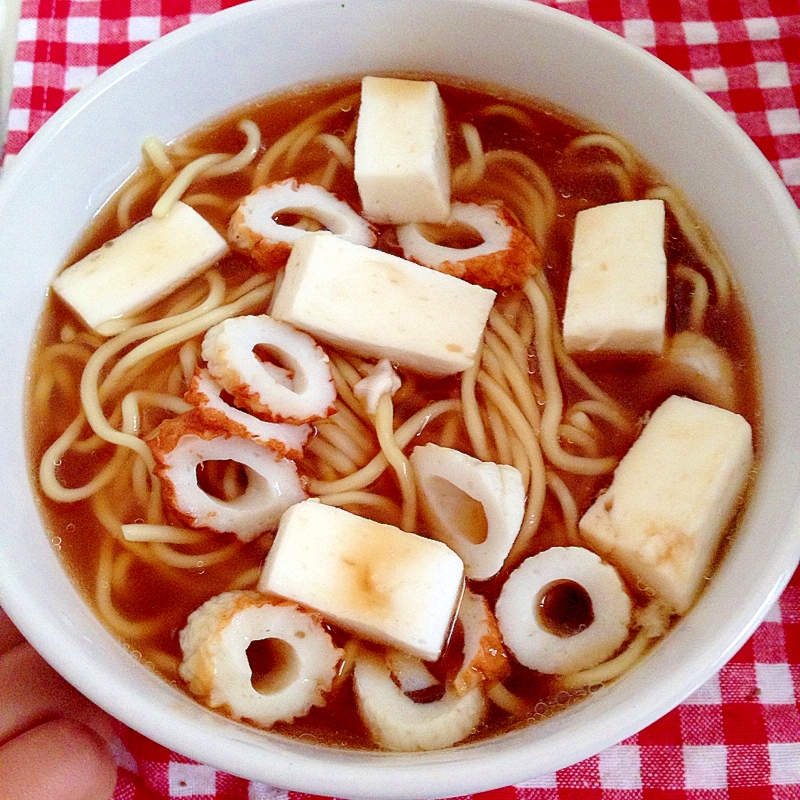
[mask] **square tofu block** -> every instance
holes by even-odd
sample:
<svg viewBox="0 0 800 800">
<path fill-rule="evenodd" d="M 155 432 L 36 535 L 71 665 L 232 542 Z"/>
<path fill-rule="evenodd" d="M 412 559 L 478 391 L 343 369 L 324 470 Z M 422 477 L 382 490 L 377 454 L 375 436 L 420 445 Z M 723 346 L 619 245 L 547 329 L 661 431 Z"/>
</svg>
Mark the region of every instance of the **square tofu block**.
<svg viewBox="0 0 800 800">
<path fill-rule="evenodd" d="M 186 204 L 177 202 L 165 218 L 148 217 L 91 253 L 59 274 L 52 283 L 53 290 L 92 328 L 102 333 L 102 323 L 138 312 L 157 301 L 213 264 L 227 252 L 227 242 L 203 217 Z"/>
<path fill-rule="evenodd" d="M 684 613 L 691 605 L 743 494 L 753 459 L 751 426 L 743 417 L 727 410 L 676 395 L 669 398 L 655 411 L 645 429 L 617 467 L 610 487 L 586 512 L 579 525 L 581 535 L 588 544 L 630 576 L 648 586 L 677 613 Z"/>
<path fill-rule="evenodd" d="M 355 178 L 361 198 L 365 216 L 376 222 L 401 224 L 411 222 L 445 222 L 450 212 L 450 174 L 446 140 L 445 111 L 435 82 L 372 77 L 365 77 L 362 82 L 360 106 L 355 146 Z"/>
<path fill-rule="evenodd" d="M 635 354 L 660 354 L 664 349 L 667 293 L 667 267 L 664 249 L 665 213 L 663 200 L 654 199 L 615 203 L 584 210 L 577 214 L 573 242 L 571 267 L 563 325 L 564 342 L 568 352 L 613 352 Z"/>
<path fill-rule="evenodd" d="M 366 357 L 383 358 L 425 374 L 446 375 L 462 371 L 472 365 L 495 297 L 494 292 L 381 251 L 350 243 L 327 232 L 304 235 L 294 246 L 272 306 L 271 315 L 309 333 L 322 341 Z"/>
<path fill-rule="evenodd" d="M 311 499 L 290 507 L 284 514 L 258 584 L 258 591 L 272 593 L 316 610 L 333 623 L 366 639 L 394 646 L 426 660 L 435 660 L 439 657 L 461 597 L 463 580 L 463 564 L 458 556 L 444 544 L 354 515 Z"/>
</svg>

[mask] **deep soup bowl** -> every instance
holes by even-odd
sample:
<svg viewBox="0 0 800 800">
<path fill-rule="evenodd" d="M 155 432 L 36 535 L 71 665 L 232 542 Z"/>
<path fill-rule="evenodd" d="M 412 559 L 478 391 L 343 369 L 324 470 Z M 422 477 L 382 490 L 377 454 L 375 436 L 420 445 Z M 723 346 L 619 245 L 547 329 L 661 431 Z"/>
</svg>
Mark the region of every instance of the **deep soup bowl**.
<svg viewBox="0 0 800 800">
<path fill-rule="evenodd" d="M 774 603 L 796 567 L 800 550 L 800 230 L 795 205 L 771 167 L 744 133 L 710 99 L 661 62 L 610 33 L 564 13 L 524 0 L 276 0 L 243 5 L 188 25 L 126 58 L 69 101 L 30 141 L 0 184 L 0 343 L 4 376 L 0 407 L 0 480 L 6 500 L 0 535 L 0 602 L 31 642 L 60 673 L 109 713 L 162 745 L 227 772 L 294 790 L 353 798 L 415 798 L 459 795 L 523 781 L 575 763 L 637 732 L 679 704 L 736 653 Z M 460 76 L 544 98 L 625 138 L 673 184 L 708 223 L 730 261 L 751 316 L 763 378 L 763 435 L 759 477 L 739 530 L 706 591 L 679 625 L 633 669 L 605 688 L 543 722 L 484 741 L 434 752 L 400 754 L 329 749 L 250 728 L 208 710 L 140 664 L 97 620 L 65 572 L 37 511 L 25 449 L 25 394 L 30 348 L 49 282 L 88 223 L 107 198 L 138 165 L 142 140 L 152 133 L 165 141 L 251 98 L 297 85 L 391 70 L 416 70 Z"/>
</svg>

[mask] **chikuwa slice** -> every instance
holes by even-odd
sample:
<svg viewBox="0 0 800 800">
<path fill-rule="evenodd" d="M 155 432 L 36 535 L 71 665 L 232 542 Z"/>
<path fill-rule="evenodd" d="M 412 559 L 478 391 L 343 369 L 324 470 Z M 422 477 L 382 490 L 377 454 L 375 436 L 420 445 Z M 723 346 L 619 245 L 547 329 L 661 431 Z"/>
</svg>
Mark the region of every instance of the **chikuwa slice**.
<svg viewBox="0 0 800 800">
<path fill-rule="evenodd" d="M 410 457 L 420 494 L 423 512 L 432 534 L 452 548 L 464 560 L 466 577 L 476 580 L 487 580 L 499 572 L 518 534 L 524 513 L 526 497 L 521 475 L 513 466 L 482 461 L 457 450 L 430 443 L 413 449 Z"/>
<path fill-rule="evenodd" d="M 496 203 L 483 205 L 456 202 L 452 204 L 445 230 L 460 227 L 479 236 L 483 240 L 478 244 L 463 248 L 440 244 L 427 238 L 423 226 L 416 222 L 397 227 L 397 237 L 405 258 L 437 270 L 488 288 L 501 289 L 521 285 L 540 268 L 542 258 L 539 250 L 506 208 Z"/>
<path fill-rule="evenodd" d="M 227 319 L 209 329 L 203 340 L 202 354 L 214 379 L 242 406 L 269 421 L 302 423 L 325 417 L 334 412 L 336 393 L 326 354 L 309 335 L 266 315 L 248 315 Z M 258 355 L 258 347 L 264 355 L 263 361 Z"/>
<path fill-rule="evenodd" d="M 402 751 L 432 750 L 447 747 L 465 738 L 475 730 L 486 715 L 487 702 L 481 687 L 472 688 L 461 696 L 451 687 L 446 689 L 443 697 L 432 702 L 417 702 L 402 691 L 393 678 L 391 671 L 382 657 L 376 653 L 364 650 L 358 657 L 354 670 L 354 690 L 359 713 L 376 742 L 387 750 Z"/>
<path fill-rule="evenodd" d="M 148 443 L 156 460 L 155 473 L 161 479 L 164 500 L 171 505 L 174 513 L 190 526 L 233 533 L 242 541 L 251 541 L 264 531 L 275 529 L 285 509 L 306 498 L 294 461 L 280 458 L 276 453 L 252 440 L 235 436 L 218 435 L 206 429 L 200 415 L 190 412 L 162 423 Z M 244 467 L 247 483 L 243 493 L 230 499 L 220 498 L 206 492 L 199 483 L 198 468 L 209 461 L 236 462 Z"/>
<path fill-rule="evenodd" d="M 249 720 L 262 727 L 269 727 L 279 721 L 289 722 L 305 714 L 314 706 L 325 704 L 325 693 L 331 688 L 343 651 L 335 646 L 318 615 L 303 611 L 291 604 L 276 604 L 255 591 L 231 591 L 211 598 L 191 614 L 179 637 L 183 658 L 179 671 L 192 693 L 201 698 L 212 708 L 226 708 L 234 718 Z M 254 671 L 248 655 L 254 643 L 270 650 L 267 662 L 272 666 L 263 676 Z"/>
<path fill-rule="evenodd" d="M 453 682 L 456 693 L 464 696 L 473 688 L 486 682 L 492 683 L 504 679 L 511 668 L 503 645 L 500 631 L 496 620 L 485 597 L 465 588 L 458 614 L 458 620 L 462 627 L 464 640 L 463 651 L 463 663 Z"/>
<path fill-rule="evenodd" d="M 276 423 L 263 420 L 225 401 L 222 396 L 222 387 L 213 380 L 206 369 L 196 369 L 184 399 L 196 407 L 207 423 L 208 428 L 244 438 L 250 438 L 287 458 L 294 458 L 301 455 L 304 446 L 311 435 L 311 426 L 307 424 Z"/>
<path fill-rule="evenodd" d="M 685 330 L 676 334 L 669 343 L 665 355 L 670 367 L 685 381 L 686 393 L 701 401 L 730 410 L 736 407 L 735 369 L 732 359 L 722 348 L 706 336 L 692 330 Z"/>
<path fill-rule="evenodd" d="M 229 222 L 228 236 L 233 246 L 248 253 L 262 266 L 279 268 L 290 255 L 292 245 L 309 231 L 305 228 L 280 222 L 280 215 L 290 215 L 312 220 L 333 234 L 353 243 L 369 247 L 374 245 L 376 238 L 370 224 L 348 205 L 323 187 L 307 183 L 299 184 L 293 178 L 283 181 L 260 187 L 243 199 Z"/>
<path fill-rule="evenodd" d="M 628 637 L 631 623 L 631 600 L 615 569 L 589 550 L 579 547 L 552 547 L 527 559 L 509 576 L 502 589 L 495 608 L 498 623 L 504 643 L 519 662 L 530 669 L 549 674 L 567 674 L 592 667 L 607 660 L 621 647 Z M 567 605 L 565 598 L 574 606 L 583 606 L 581 617 L 585 617 L 576 628 L 563 626 L 558 609 Z M 567 598 L 559 597 L 558 593 L 567 594 Z"/>
</svg>

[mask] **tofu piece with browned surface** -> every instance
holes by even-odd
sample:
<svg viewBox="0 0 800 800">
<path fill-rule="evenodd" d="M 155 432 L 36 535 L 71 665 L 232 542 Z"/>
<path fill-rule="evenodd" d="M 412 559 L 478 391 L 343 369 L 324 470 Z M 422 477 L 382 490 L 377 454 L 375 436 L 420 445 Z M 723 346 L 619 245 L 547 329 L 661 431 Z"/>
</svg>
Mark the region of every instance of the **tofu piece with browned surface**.
<svg viewBox="0 0 800 800">
<path fill-rule="evenodd" d="M 115 319 L 133 314 L 151 305 L 213 264 L 227 252 L 227 242 L 205 219 L 188 205 L 178 201 L 164 218 L 148 217 L 86 256 L 59 274 L 52 282 L 52 289 L 92 328 L 103 334 L 103 324 Z"/>
<path fill-rule="evenodd" d="M 367 76 L 362 80 L 360 105 L 355 146 L 355 177 L 363 207 L 364 215 L 374 222 L 400 224 L 412 222 L 445 223 L 450 211 L 450 173 L 447 149 L 445 112 L 436 82 Z"/>
<path fill-rule="evenodd" d="M 569 353 L 591 352 L 637 354 L 659 354 L 664 350 L 667 297 L 667 263 L 664 249 L 665 209 L 662 199 L 619 202 L 580 211 L 576 218 L 571 260 L 571 266 L 563 324 L 564 345 Z"/>
<path fill-rule="evenodd" d="M 321 341 L 368 358 L 386 358 L 395 363 L 428 375 L 449 375 L 465 370 L 473 364 L 496 293 L 384 252 L 347 242 L 327 232 L 308 233 L 294 245 L 270 312 L 272 316 L 308 333 Z"/>
<path fill-rule="evenodd" d="M 634 580 L 651 588 L 675 613 L 682 614 L 691 606 L 716 552 L 722 535 L 739 505 L 753 461 L 752 429 L 746 419 L 728 410 L 676 395 L 669 397 L 654 413 L 639 438 L 617 466 L 611 486 L 587 511 L 578 524 L 582 540 Z"/>
<path fill-rule="evenodd" d="M 291 600 L 318 611 L 332 623 L 369 640 L 397 647 L 424 660 L 436 660 L 442 651 L 462 594 L 464 569 L 462 560 L 443 543 L 363 518 L 339 508 L 325 505 L 314 498 L 292 506 L 284 514 L 258 584 L 258 590 Z"/>
</svg>

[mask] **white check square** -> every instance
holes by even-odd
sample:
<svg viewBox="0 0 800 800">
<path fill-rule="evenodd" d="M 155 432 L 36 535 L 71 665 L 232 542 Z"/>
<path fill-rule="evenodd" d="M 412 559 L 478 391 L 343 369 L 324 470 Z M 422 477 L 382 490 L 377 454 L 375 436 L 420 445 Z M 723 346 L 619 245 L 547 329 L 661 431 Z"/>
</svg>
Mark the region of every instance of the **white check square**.
<svg viewBox="0 0 800 800">
<path fill-rule="evenodd" d="M 637 790 L 642 788 L 640 753 L 639 747 L 635 745 L 616 745 L 604 751 L 599 754 L 599 768 L 601 785 L 604 790 Z"/>
<path fill-rule="evenodd" d="M 156 16 L 131 16 L 128 21 L 128 39 L 132 42 L 138 42 L 143 41 L 147 42 L 155 40 L 161 36 L 161 18 Z"/>
<path fill-rule="evenodd" d="M 701 89 L 706 92 L 717 91 L 727 91 L 728 87 L 728 82 L 727 75 L 724 68 L 719 67 L 717 68 L 710 68 L 696 69 L 691 71 L 691 76 L 694 83 Z"/>
<path fill-rule="evenodd" d="M 755 65 L 757 71 L 759 88 L 768 88 L 789 87 L 791 84 L 787 64 L 782 62 L 756 62 Z"/>
<path fill-rule="evenodd" d="M 196 764 L 173 762 L 169 764 L 168 778 L 169 782 L 169 793 L 171 798 L 189 797 L 195 795 L 214 795 L 216 791 L 216 772 L 212 767 Z"/>
<path fill-rule="evenodd" d="M 707 21 L 688 21 L 683 23 L 684 34 L 688 45 L 707 44 L 716 44 L 718 41 L 718 33 L 716 27 L 713 22 Z"/>
<path fill-rule="evenodd" d="M 74 44 L 95 44 L 99 42 L 100 20 L 95 17 L 71 17 L 67 19 L 66 30 L 66 42 Z"/>
<path fill-rule="evenodd" d="M 683 746 L 683 752 L 685 785 L 687 789 L 700 789 L 707 790 L 727 788 L 727 757 L 725 745 L 704 745 L 702 746 Z"/>
<path fill-rule="evenodd" d="M 776 786 L 800 784 L 800 743 L 795 742 L 791 743 L 768 743 L 768 749 L 770 760 L 770 773 L 771 783 Z"/>
<path fill-rule="evenodd" d="M 779 162 L 780 171 L 784 181 L 789 186 L 800 186 L 800 157 L 796 158 L 782 159 Z"/>
<path fill-rule="evenodd" d="M 656 43 L 655 30 L 655 25 L 653 21 L 648 19 L 623 20 L 623 30 L 624 38 L 631 43 L 641 47 L 654 47 Z"/>
<path fill-rule="evenodd" d="M 793 683 L 789 665 L 785 663 L 777 663 L 771 664 L 755 663 L 756 682 L 759 690 L 759 701 L 763 704 L 795 704 L 795 699 Z"/>
<path fill-rule="evenodd" d="M 780 29 L 777 20 L 773 17 L 745 19 L 744 23 L 748 33 L 748 37 L 752 40 L 763 40 L 778 39 L 780 35 Z"/>
<path fill-rule="evenodd" d="M 796 108 L 783 108 L 765 111 L 770 131 L 773 135 L 788 135 L 800 133 L 800 111 Z"/>
</svg>

